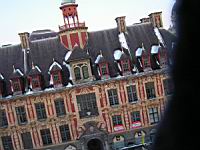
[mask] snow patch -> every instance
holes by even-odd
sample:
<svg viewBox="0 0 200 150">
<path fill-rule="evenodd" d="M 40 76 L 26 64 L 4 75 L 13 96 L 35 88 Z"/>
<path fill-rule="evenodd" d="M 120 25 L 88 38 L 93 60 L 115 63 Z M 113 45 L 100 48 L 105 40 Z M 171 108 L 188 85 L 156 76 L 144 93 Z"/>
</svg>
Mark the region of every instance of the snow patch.
<svg viewBox="0 0 200 150">
<path fill-rule="evenodd" d="M 67 83 L 69 84 L 65 87 L 71 87 L 74 86 L 70 83 Z"/>
<path fill-rule="evenodd" d="M 55 60 L 51 66 L 50 65 L 49 72 L 50 72 L 54 66 L 58 66 L 61 70 L 62 69 L 61 65 L 57 62 Z"/>
<path fill-rule="evenodd" d="M 63 61 L 63 65 L 66 66 L 69 71 L 70 75 L 69 79 L 72 80 L 72 73 L 70 65 L 64 62 Z"/>
<path fill-rule="evenodd" d="M 27 90 L 29 91 L 24 94 L 27 95 L 33 94 L 33 91 L 29 90 Z"/>
<path fill-rule="evenodd" d="M 158 28 L 154 28 L 154 31 L 160 43 L 162 43 L 165 48 L 165 44 L 163 39 Z"/>
<path fill-rule="evenodd" d="M 34 67 L 41 73 L 41 69 L 37 66 Z"/>
<path fill-rule="evenodd" d="M 122 71 L 122 69 L 119 63 L 117 63 L 118 65 L 119 70 Z"/>
<path fill-rule="evenodd" d="M 119 42 L 120 42 L 122 47 L 126 49 L 129 49 L 126 39 L 124 33 L 120 33 L 118 36 L 119 38 Z"/>
<path fill-rule="evenodd" d="M 72 53 L 72 51 L 68 51 L 66 55 L 65 56 L 65 61 L 67 61 L 71 55 Z"/>
<path fill-rule="evenodd" d="M 136 57 L 139 57 L 143 54 L 141 53 L 145 50 L 142 48 L 138 48 L 135 53 Z"/>
<path fill-rule="evenodd" d="M 98 64 L 100 59 L 103 57 L 102 54 L 99 54 L 96 59 L 95 62 L 95 64 Z"/>
<path fill-rule="evenodd" d="M 157 54 L 159 50 L 160 47 L 156 45 L 153 45 L 151 48 L 151 54 Z"/>
<path fill-rule="evenodd" d="M 114 52 L 114 56 L 115 60 L 118 60 L 122 57 L 120 56 L 124 53 L 120 50 L 115 50 Z"/>
<path fill-rule="evenodd" d="M 22 77 L 23 75 L 23 73 L 18 69 L 16 69 L 14 73 L 18 72 Z"/>
<path fill-rule="evenodd" d="M 9 95 L 5 98 L 11 98 L 12 96 L 13 95 Z"/>
<path fill-rule="evenodd" d="M 56 90 L 54 88 L 47 88 L 43 91 L 49 91 Z"/>
<path fill-rule="evenodd" d="M 4 80 L 4 78 L 2 74 L 0 74 L 0 79 Z"/>
</svg>

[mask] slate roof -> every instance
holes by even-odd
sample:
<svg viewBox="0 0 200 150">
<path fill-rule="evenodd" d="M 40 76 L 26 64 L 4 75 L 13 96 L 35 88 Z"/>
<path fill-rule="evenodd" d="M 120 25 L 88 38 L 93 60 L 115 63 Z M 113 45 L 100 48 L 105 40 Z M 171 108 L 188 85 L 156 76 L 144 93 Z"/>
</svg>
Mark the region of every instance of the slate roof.
<svg viewBox="0 0 200 150">
<path fill-rule="evenodd" d="M 67 61 L 67 62 L 76 61 L 82 60 L 85 59 L 90 59 L 90 56 L 87 54 L 87 50 L 86 49 L 82 49 L 78 46 L 75 46 L 70 56 Z"/>
<path fill-rule="evenodd" d="M 30 37 L 30 41 L 34 41 L 38 40 L 45 39 L 53 37 L 55 37 L 59 34 L 57 32 L 47 29 L 45 30 L 40 30 L 34 31 L 31 33 L 29 39 Z"/>
<path fill-rule="evenodd" d="M 110 75 L 112 77 L 118 76 L 119 72 L 116 61 L 115 62 L 113 54 L 116 49 L 121 49 L 121 46 L 119 42 L 118 35 L 119 33 L 117 28 L 113 28 L 113 29 L 91 32 L 88 33 L 88 41 L 86 46 L 83 50 L 78 47 L 75 48 L 70 56 L 67 61 L 68 62 L 82 59 L 91 58 L 91 66 L 93 66 L 92 71 L 95 76 L 99 79 L 97 69 L 94 62 L 99 54 L 100 49 L 102 52 L 103 57 L 108 63 Z M 42 39 L 30 42 L 30 52 L 28 56 L 29 60 L 28 64 L 29 72 L 30 74 L 31 70 L 31 65 L 33 61 L 34 65 L 39 67 L 42 75 L 44 79 L 44 87 L 48 87 L 50 78 L 49 73 L 48 75 L 49 68 L 53 62 L 53 58 L 61 65 L 63 73 L 63 78 L 65 85 L 69 80 L 69 71 L 65 65 L 63 65 L 63 62 L 67 53 L 69 50 L 62 45 L 58 36 L 52 37 L 46 39 Z M 144 23 L 142 24 L 132 25 L 127 27 L 127 34 L 125 34 L 130 50 L 130 51 L 134 57 L 137 48 L 142 46 L 142 42 L 146 50 L 149 51 L 151 50 L 151 45 L 158 44 L 158 40 L 154 32 L 152 24 L 148 23 Z M 10 77 L 13 72 L 13 65 L 24 73 L 23 64 L 23 53 L 20 45 L 14 45 L 0 48 L 0 73 L 4 75 L 5 81 L 6 81 L 8 94 L 11 92 L 9 83 Z M 163 37 L 168 49 L 171 49 L 171 43 L 175 40 L 171 33 L 161 28 L 160 32 Z M 88 50 L 89 56 L 87 53 Z M 30 39 L 32 38 L 30 35 Z"/>
</svg>

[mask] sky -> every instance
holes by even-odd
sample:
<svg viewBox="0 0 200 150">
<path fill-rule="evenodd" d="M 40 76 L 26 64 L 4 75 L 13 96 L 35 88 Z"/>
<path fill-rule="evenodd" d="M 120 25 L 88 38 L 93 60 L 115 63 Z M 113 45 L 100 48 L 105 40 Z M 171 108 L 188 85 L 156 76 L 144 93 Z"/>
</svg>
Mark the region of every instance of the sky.
<svg viewBox="0 0 200 150">
<path fill-rule="evenodd" d="M 58 26 L 64 24 L 61 10 L 59 8 L 61 5 L 61 0 L 0 0 L 0 45 L 11 44 L 17 44 L 20 42 L 19 38 L 18 33 L 23 32 L 31 32 L 36 30 L 49 29 L 56 31 L 58 31 Z M 155 12 L 162 11 L 163 23 L 165 29 L 168 29 L 171 24 L 171 11 L 175 0 L 76 0 L 79 6 L 78 9 L 80 23 L 84 21 L 88 27 L 88 31 L 94 31 L 112 28 L 114 28 L 117 26 L 114 18 L 121 16 L 126 16 L 126 24 L 129 25 L 140 22 L 140 19 L 146 17 L 151 13 Z"/>
</svg>

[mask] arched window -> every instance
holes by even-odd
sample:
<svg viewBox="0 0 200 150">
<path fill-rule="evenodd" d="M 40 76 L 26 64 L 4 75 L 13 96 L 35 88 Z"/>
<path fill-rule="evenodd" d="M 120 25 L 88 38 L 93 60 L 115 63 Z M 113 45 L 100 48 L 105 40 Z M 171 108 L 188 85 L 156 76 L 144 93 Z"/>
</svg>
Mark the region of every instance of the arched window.
<svg viewBox="0 0 200 150">
<path fill-rule="evenodd" d="M 89 78 L 88 67 L 87 66 L 83 66 L 82 69 L 83 77 L 84 79 L 88 79 Z"/>
<path fill-rule="evenodd" d="M 81 78 L 81 74 L 80 69 L 81 68 L 78 67 L 74 68 L 75 80 L 80 80 Z"/>
</svg>

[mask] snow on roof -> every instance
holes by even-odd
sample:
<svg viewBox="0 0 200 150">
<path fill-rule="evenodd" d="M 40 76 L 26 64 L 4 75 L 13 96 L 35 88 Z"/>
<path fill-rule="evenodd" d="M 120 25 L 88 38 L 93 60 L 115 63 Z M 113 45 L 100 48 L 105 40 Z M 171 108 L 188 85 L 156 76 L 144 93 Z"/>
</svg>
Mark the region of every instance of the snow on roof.
<svg viewBox="0 0 200 150">
<path fill-rule="evenodd" d="M 153 45 L 151 48 L 151 54 L 157 54 L 159 50 L 160 47 L 156 45 Z"/>
<path fill-rule="evenodd" d="M 18 69 L 17 68 L 14 72 L 14 73 L 17 72 L 22 76 L 23 76 L 23 73 Z"/>
<path fill-rule="evenodd" d="M 159 28 L 154 28 L 154 31 L 160 43 L 162 43 L 165 48 L 165 44 L 163 39 L 161 35 L 159 30 L 157 29 Z"/>
<path fill-rule="evenodd" d="M 96 59 L 95 62 L 95 64 L 98 64 L 99 60 L 103 57 L 102 54 L 99 54 Z"/>
<path fill-rule="evenodd" d="M 41 69 L 37 66 L 34 67 L 41 73 Z"/>
<path fill-rule="evenodd" d="M 73 51 L 68 51 L 65 56 L 65 60 L 66 62 L 69 58 L 72 52 Z"/>
<path fill-rule="evenodd" d="M 2 74 L 0 74 L 0 79 L 3 80 L 4 80 L 4 78 Z"/>
<path fill-rule="evenodd" d="M 69 79 L 72 80 L 72 73 L 70 65 L 66 63 L 63 61 L 63 65 L 64 65 L 68 68 L 70 75 Z"/>
<path fill-rule="evenodd" d="M 115 50 L 114 52 L 114 56 L 115 60 L 118 60 L 122 57 L 120 56 L 124 53 L 120 50 Z"/>
<path fill-rule="evenodd" d="M 142 51 L 145 49 L 141 48 L 138 48 L 135 53 L 136 57 L 140 57 L 142 55 Z"/>
<path fill-rule="evenodd" d="M 122 47 L 126 49 L 129 49 L 126 39 L 124 33 L 120 33 L 118 36 L 119 38 L 119 42 L 120 42 Z"/>
<path fill-rule="evenodd" d="M 61 65 L 57 62 L 55 60 L 51 66 L 50 65 L 49 72 L 50 72 L 54 66 L 58 66 L 61 70 L 62 69 Z"/>
</svg>

